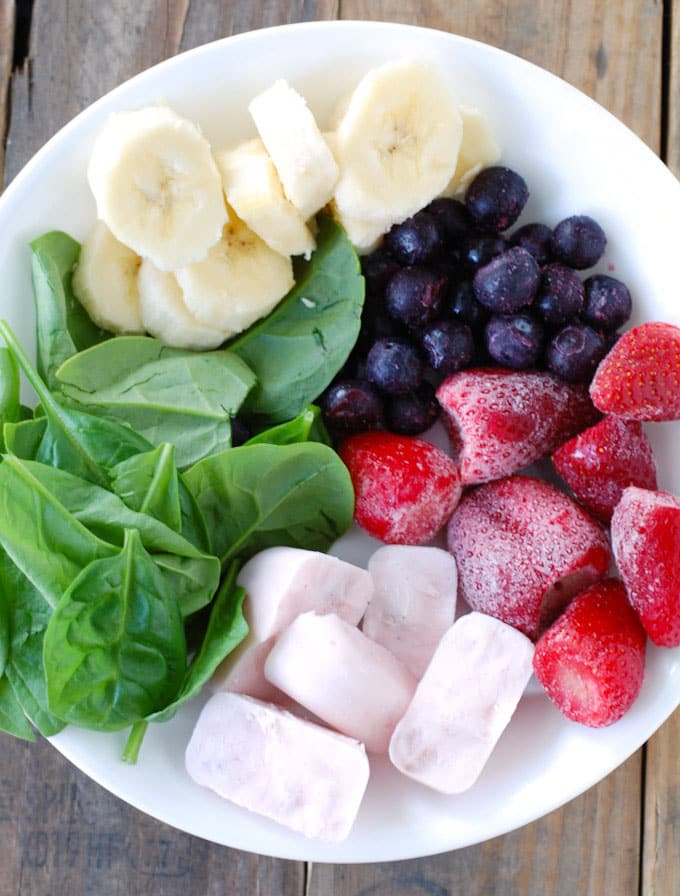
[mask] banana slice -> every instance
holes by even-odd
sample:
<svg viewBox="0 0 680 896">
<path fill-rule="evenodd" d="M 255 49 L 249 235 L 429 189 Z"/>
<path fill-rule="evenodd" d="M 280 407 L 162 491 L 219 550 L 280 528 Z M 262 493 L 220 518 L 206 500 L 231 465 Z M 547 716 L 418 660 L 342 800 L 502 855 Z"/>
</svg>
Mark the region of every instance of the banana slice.
<svg viewBox="0 0 680 896">
<path fill-rule="evenodd" d="M 96 325 L 112 333 L 144 333 L 144 327 L 141 316 L 137 277 L 141 259 L 130 249 L 117 240 L 102 221 L 97 221 L 93 228 L 83 241 L 78 263 L 73 276 L 72 285 L 74 293 Z"/>
<path fill-rule="evenodd" d="M 363 220 L 344 215 L 340 212 L 335 201 L 331 201 L 330 208 L 333 216 L 343 228 L 358 254 L 368 254 L 378 247 L 384 235 L 390 228 L 393 222 L 386 220 Z"/>
<path fill-rule="evenodd" d="M 459 107 L 463 123 L 463 131 L 461 144 L 455 171 L 453 177 L 441 195 L 448 196 L 460 195 L 465 192 L 469 184 L 480 170 L 496 163 L 500 157 L 500 148 L 495 138 L 487 117 L 478 108 L 461 103 Z"/>
<path fill-rule="evenodd" d="M 219 153 L 216 158 L 227 200 L 242 220 L 272 249 L 282 255 L 310 255 L 315 247 L 315 241 L 302 215 L 285 196 L 279 177 L 263 143 L 258 137 L 239 145 L 233 149 Z"/>
<path fill-rule="evenodd" d="M 220 176 L 208 143 L 194 124 L 165 107 L 146 107 L 139 110 L 112 115 L 95 141 L 88 170 L 88 179 L 97 204 L 97 212 L 117 238 L 141 256 L 150 258 L 161 270 L 172 270 L 205 258 L 211 246 L 219 240 L 227 215 Z"/>
<path fill-rule="evenodd" d="M 261 138 L 275 166 L 286 196 L 306 220 L 328 203 L 332 196 L 339 174 L 337 165 L 319 130 L 313 115 L 303 98 L 283 80 L 279 80 L 251 101 L 249 110 Z"/>
<path fill-rule="evenodd" d="M 146 331 L 168 346 L 193 350 L 206 350 L 218 348 L 232 333 L 201 324 L 189 310 L 184 302 L 182 292 L 174 274 L 159 270 L 149 259 L 142 261 L 139 271 L 138 280 L 141 313 Z"/>
<path fill-rule="evenodd" d="M 202 324 L 234 333 L 240 332 L 271 311 L 292 287 L 294 281 L 291 259 L 274 251 L 233 213 L 224 230 L 222 238 L 209 252 L 205 260 L 178 270 L 176 276 L 188 308 Z"/>
<path fill-rule="evenodd" d="M 352 94 L 345 114 L 337 129 L 337 150 L 341 176 L 334 196 L 341 215 L 360 220 L 390 220 L 395 223 L 418 211 L 446 187 L 454 173 L 462 135 L 461 114 L 448 86 L 438 71 L 426 60 L 404 59 L 388 63 L 367 73 Z"/>
</svg>

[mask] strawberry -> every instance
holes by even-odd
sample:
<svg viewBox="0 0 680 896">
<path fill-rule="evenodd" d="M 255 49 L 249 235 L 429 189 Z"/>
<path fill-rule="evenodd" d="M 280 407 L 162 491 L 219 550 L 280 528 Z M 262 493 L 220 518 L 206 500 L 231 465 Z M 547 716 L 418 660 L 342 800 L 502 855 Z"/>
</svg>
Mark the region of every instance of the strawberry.
<svg viewBox="0 0 680 896">
<path fill-rule="evenodd" d="M 655 490 L 657 483 L 655 463 L 651 445 L 639 422 L 608 416 L 594 426 L 586 430 L 558 448 L 552 457 L 553 464 L 581 504 L 592 513 L 605 522 L 609 522 L 614 509 L 626 487 L 632 485 Z"/>
<path fill-rule="evenodd" d="M 590 387 L 590 394 L 595 405 L 603 412 L 642 421 L 680 420 L 680 328 L 669 323 L 651 322 L 642 324 L 624 333 L 598 367 Z"/>
<path fill-rule="evenodd" d="M 608 579 L 594 585 L 574 599 L 559 619 L 541 636 L 536 645 L 533 663 L 535 674 L 550 699 L 567 718 L 591 727 L 607 726 L 620 719 L 631 706 L 639 693 L 644 675 L 646 637 L 638 616 L 628 602 L 623 584 L 618 579 Z"/>
<path fill-rule="evenodd" d="M 606 575 L 611 561 L 611 553 L 605 531 L 578 504 L 554 486 L 544 481 L 521 475 L 495 481 L 478 487 L 464 496 L 451 518 L 448 528 L 448 545 L 457 562 L 460 594 L 473 609 L 492 615 L 535 639 L 573 595 Z"/>
<path fill-rule="evenodd" d="M 632 604 L 637 611 L 650 639 L 657 645 L 671 647 L 680 646 L 680 500 L 667 492 L 645 490 L 633 486 L 626 489 L 612 516 L 611 531 L 615 558 Z"/>
<path fill-rule="evenodd" d="M 371 535 L 389 544 L 424 544 L 446 523 L 457 504 L 461 493 L 460 475 L 457 466 L 444 452 L 429 443 L 410 437 L 375 431 L 352 436 L 341 445 L 339 453 L 350 473 L 355 492 L 355 521 Z"/>
<path fill-rule="evenodd" d="M 442 383 L 437 392 L 437 397 L 445 413 L 444 419 L 464 484 L 479 483 L 509 475 L 549 453 L 578 432 L 594 423 L 600 416 L 592 405 L 585 386 L 568 384 L 547 373 L 539 372 L 481 368 L 456 373 Z"/>
</svg>

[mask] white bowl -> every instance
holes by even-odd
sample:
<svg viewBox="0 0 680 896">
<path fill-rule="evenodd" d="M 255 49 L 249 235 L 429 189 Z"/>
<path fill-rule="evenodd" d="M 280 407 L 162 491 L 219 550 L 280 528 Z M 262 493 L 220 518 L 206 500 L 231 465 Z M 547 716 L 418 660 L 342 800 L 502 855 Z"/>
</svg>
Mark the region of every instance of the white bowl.
<svg viewBox="0 0 680 896">
<path fill-rule="evenodd" d="M 532 194 L 523 218 L 553 224 L 571 213 L 590 213 L 603 224 L 609 239 L 605 266 L 629 283 L 635 301 L 635 321 L 658 319 L 680 324 L 677 297 L 676 223 L 680 215 L 680 186 L 664 166 L 638 138 L 593 101 L 554 76 L 502 51 L 453 35 L 406 26 L 361 22 L 325 22 L 264 30 L 224 40 L 171 59 L 124 84 L 77 117 L 33 158 L 0 200 L 0 266 L 4 278 L 0 310 L 27 346 L 35 344 L 27 243 L 41 232 L 58 227 L 81 239 L 94 219 L 94 206 L 84 173 L 93 139 L 110 112 L 162 101 L 199 123 L 218 148 L 253 134 L 246 107 L 251 96 L 283 76 L 305 95 L 321 123 L 365 69 L 402 55 L 424 55 L 439 61 L 461 100 L 478 106 L 488 114 L 502 146 L 504 161 L 524 174 Z M 113 793 L 147 813 L 187 832 L 233 847 L 290 859 L 338 862 L 388 861 L 435 853 L 480 842 L 534 820 L 588 789 L 631 755 L 668 717 L 680 701 L 680 651 L 650 648 L 643 691 L 630 713 L 608 729 L 593 731 L 566 721 L 533 684 L 476 785 L 466 794 L 446 798 L 402 777 L 384 761 L 374 762 L 367 794 L 349 840 L 337 846 L 308 840 L 227 803 L 191 782 L 184 770 L 183 752 L 202 701 L 197 699 L 169 724 L 151 727 L 135 768 L 119 761 L 126 734 L 105 735 L 69 728 L 51 741 L 76 766 Z M 649 427 L 659 462 L 661 486 L 680 494 L 680 466 L 676 462 L 680 431 L 676 423 Z M 354 534 L 341 545 L 347 557 L 362 556 L 367 546 Z"/>
</svg>

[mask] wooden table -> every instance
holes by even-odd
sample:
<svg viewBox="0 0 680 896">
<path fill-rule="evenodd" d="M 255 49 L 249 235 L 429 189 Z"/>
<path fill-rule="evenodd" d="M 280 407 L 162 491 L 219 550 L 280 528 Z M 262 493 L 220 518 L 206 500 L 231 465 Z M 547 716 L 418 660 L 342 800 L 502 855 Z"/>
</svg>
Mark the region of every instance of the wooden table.
<svg viewBox="0 0 680 896">
<path fill-rule="evenodd" d="M 519 831 L 472 848 L 416 861 L 358 866 L 309 865 L 260 857 L 209 844 L 149 819 L 107 793 L 68 764 L 45 741 L 31 746 L 3 736 L 0 740 L 0 896 L 187 894 L 283 896 L 445 896 L 462 893 L 478 896 L 675 896 L 680 890 L 680 716 L 677 712 L 647 745 L 598 786 L 551 815 Z M 223 36 L 267 26 L 312 19 L 381 19 L 429 26 L 476 38 L 523 56 L 560 75 L 595 98 L 625 122 L 676 171 L 680 173 L 680 0 L 425 0 L 105 0 L 0 0 L 0 169 L 7 184 L 37 149 L 64 123 L 99 96 L 137 72 L 180 51 Z"/>
</svg>

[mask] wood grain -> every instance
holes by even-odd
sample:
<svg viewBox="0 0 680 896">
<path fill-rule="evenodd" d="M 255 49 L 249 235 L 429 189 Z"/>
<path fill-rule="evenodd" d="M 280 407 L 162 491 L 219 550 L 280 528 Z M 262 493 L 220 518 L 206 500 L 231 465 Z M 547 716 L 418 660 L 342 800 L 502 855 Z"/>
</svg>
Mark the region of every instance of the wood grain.
<svg viewBox="0 0 680 896">
<path fill-rule="evenodd" d="M 5 144 L 9 117 L 9 100 L 10 82 L 12 70 L 15 22 L 15 5 L 14 0 L 0 0 L 0 190 L 2 186 L 2 177 L 4 170 Z"/>
<path fill-rule="evenodd" d="M 667 115 L 667 130 L 665 152 L 665 160 L 676 177 L 680 177 L 680 0 L 673 0 L 668 6 L 668 19 L 665 26 L 669 29 L 669 37 L 667 44 L 670 57 L 667 61 L 667 85 L 666 95 L 668 104 Z"/>
</svg>

